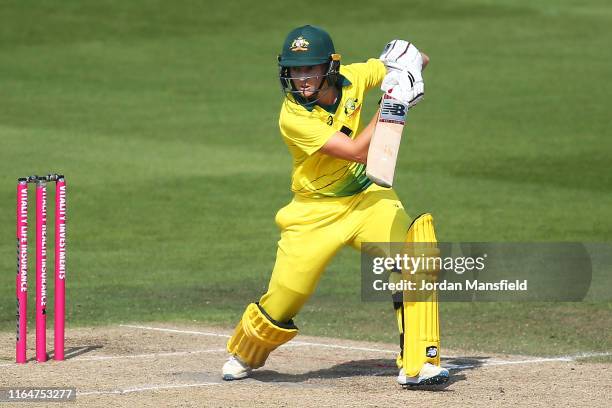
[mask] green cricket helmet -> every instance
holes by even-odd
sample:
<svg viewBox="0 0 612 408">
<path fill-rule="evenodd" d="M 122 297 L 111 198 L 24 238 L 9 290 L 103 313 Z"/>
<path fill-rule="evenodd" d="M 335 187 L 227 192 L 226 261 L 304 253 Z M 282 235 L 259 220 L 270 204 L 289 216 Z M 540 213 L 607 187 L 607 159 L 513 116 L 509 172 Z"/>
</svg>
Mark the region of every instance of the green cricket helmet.
<svg viewBox="0 0 612 408">
<path fill-rule="evenodd" d="M 330 87 L 337 86 L 339 77 L 340 59 L 340 55 L 335 53 L 335 49 L 331 37 L 326 31 L 319 27 L 306 25 L 292 30 L 287 36 L 283 44 L 281 53 L 278 57 L 279 72 L 279 76 L 283 92 L 287 95 L 293 95 L 296 100 L 301 103 L 299 92 L 296 88 L 289 73 L 289 67 L 311 66 L 323 64 L 327 64 L 326 72 L 317 91 L 318 92 L 326 79 Z M 311 103 L 315 101 L 308 101 Z"/>
</svg>

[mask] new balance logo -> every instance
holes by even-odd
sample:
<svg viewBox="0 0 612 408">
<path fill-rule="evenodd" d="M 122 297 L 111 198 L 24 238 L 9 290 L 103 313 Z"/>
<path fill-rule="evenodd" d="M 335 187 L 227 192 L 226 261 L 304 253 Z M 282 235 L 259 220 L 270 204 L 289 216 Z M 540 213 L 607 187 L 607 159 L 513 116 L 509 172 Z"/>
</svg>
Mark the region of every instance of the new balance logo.
<svg viewBox="0 0 612 408">
<path fill-rule="evenodd" d="M 406 108 L 404 105 L 397 103 L 393 103 L 385 102 L 382 107 L 381 110 L 381 114 L 386 115 L 400 116 L 404 116 L 406 113 Z"/>
</svg>

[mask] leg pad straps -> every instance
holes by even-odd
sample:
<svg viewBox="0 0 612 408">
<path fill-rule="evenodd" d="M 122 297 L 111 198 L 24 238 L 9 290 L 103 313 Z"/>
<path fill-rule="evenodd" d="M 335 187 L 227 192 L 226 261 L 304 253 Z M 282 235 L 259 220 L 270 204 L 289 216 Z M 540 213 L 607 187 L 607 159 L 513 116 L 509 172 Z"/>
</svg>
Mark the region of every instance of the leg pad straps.
<svg viewBox="0 0 612 408">
<path fill-rule="evenodd" d="M 292 319 L 287 323 L 275 322 L 257 303 L 252 303 L 247 306 L 241 320 L 236 327 L 233 335 L 227 343 L 227 351 L 237 356 L 252 368 L 258 368 L 264 365 L 271 351 L 294 338 L 298 332 L 298 328 L 294 325 Z"/>
</svg>

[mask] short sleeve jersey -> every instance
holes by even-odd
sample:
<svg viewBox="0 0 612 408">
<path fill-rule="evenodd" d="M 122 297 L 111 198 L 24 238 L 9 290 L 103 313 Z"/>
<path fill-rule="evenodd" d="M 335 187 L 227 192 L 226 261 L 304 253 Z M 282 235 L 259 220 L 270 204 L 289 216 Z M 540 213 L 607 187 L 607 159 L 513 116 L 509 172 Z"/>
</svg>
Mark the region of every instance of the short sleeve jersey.
<svg viewBox="0 0 612 408">
<path fill-rule="evenodd" d="M 329 140 L 332 135 L 339 131 L 352 138 L 356 137 L 360 122 L 361 108 L 367 91 L 379 85 L 382 81 L 386 72 L 383 63 L 377 59 L 370 59 L 366 62 L 340 66 L 340 79 L 342 87 L 341 98 L 334 113 L 330 113 L 319 105 L 304 107 L 286 98 L 281 108 L 279 122 L 280 132 L 293 158 L 292 191 L 297 194 L 311 198 L 349 196 L 364 190 L 372 183 L 366 176 L 364 164 L 345 160 L 321 153 L 319 149 Z"/>
</svg>

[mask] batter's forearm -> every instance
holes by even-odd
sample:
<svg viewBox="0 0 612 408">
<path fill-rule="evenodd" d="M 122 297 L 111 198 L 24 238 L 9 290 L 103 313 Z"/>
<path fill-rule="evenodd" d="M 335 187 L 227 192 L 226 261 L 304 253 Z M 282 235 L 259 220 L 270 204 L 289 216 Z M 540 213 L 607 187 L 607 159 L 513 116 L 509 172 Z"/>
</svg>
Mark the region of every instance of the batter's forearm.
<svg viewBox="0 0 612 408">
<path fill-rule="evenodd" d="M 321 152 L 326 154 L 346 160 L 352 161 L 365 164 L 367 160 L 368 150 L 376 124 L 378 116 L 378 110 L 367 126 L 366 126 L 354 140 L 339 131 L 331 137 L 325 145 L 321 148 Z"/>
</svg>

